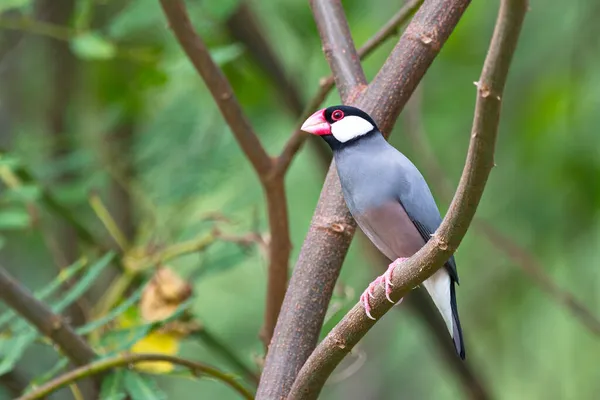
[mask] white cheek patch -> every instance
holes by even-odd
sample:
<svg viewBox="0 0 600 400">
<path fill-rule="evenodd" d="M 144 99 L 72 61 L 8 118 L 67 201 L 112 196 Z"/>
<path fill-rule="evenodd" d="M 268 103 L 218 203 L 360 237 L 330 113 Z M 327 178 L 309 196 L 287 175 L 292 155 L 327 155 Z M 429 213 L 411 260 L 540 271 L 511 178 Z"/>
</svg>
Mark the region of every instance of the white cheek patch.
<svg viewBox="0 0 600 400">
<path fill-rule="evenodd" d="M 368 121 L 358 116 L 347 116 L 340 120 L 331 124 L 331 132 L 338 141 L 344 143 L 359 136 L 361 136 L 373 130 L 374 126 Z"/>
</svg>

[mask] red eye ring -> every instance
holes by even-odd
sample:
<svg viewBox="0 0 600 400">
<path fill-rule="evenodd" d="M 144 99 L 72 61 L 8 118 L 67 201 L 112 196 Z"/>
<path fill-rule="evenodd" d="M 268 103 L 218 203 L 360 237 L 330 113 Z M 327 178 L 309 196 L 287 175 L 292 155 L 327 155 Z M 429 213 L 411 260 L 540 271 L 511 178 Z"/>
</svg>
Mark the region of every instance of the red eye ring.
<svg viewBox="0 0 600 400">
<path fill-rule="evenodd" d="M 339 110 L 335 110 L 331 115 L 332 120 L 337 121 L 342 120 L 340 119 L 344 118 L 344 114 L 343 111 Z"/>
</svg>

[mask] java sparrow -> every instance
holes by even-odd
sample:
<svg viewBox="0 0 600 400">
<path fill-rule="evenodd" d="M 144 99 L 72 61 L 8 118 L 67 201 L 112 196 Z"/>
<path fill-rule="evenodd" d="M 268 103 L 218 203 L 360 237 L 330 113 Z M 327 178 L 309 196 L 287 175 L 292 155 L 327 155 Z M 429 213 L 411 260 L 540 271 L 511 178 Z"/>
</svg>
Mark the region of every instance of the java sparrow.
<svg viewBox="0 0 600 400">
<path fill-rule="evenodd" d="M 301 127 L 303 131 L 321 136 L 332 149 L 343 193 L 347 206 L 360 228 L 379 250 L 392 262 L 386 272 L 370 284 L 360 298 L 368 317 L 372 319 L 369 300 L 378 284 L 384 287 L 387 299 L 391 302 L 391 277 L 395 267 L 414 254 L 429 240 L 441 223 L 442 219 L 430 190 L 421 173 L 409 159 L 387 142 L 374 121 L 368 114 L 358 108 L 340 105 L 319 110 L 310 116 Z M 444 266 L 423 283 L 442 316 L 451 335 L 458 355 L 464 360 L 465 352 L 455 293 L 455 285 L 459 281 L 454 256 Z"/>
</svg>

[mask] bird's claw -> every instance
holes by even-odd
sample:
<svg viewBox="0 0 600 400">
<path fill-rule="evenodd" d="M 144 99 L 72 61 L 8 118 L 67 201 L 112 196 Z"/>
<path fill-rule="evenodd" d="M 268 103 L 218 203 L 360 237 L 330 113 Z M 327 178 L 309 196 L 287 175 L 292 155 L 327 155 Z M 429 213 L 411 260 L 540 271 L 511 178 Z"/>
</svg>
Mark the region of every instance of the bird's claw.
<svg viewBox="0 0 600 400">
<path fill-rule="evenodd" d="M 397 266 L 407 259 L 404 258 L 398 258 L 390 264 L 388 268 L 384 274 L 377 277 L 374 281 L 370 283 L 366 290 L 364 291 L 360 297 L 360 301 L 364 306 L 367 317 L 373 320 L 376 320 L 371 314 L 371 307 L 369 297 L 374 299 L 374 291 L 377 285 L 381 286 L 384 290 L 386 299 L 391 303 L 394 304 L 396 303 L 390 297 L 393 285 L 391 281 L 393 272 L 396 266 Z"/>
</svg>

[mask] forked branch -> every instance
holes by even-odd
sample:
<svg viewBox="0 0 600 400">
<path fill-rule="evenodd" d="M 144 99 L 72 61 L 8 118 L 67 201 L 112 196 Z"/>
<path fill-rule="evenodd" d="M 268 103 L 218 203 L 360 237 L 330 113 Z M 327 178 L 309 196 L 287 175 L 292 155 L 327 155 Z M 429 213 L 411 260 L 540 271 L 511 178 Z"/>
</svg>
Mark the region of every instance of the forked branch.
<svg viewBox="0 0 600 400">
<path fill-rule="evenodd" d="M 477 98 L 470 144 L 464 169 L 458 188 L 449 210 L 441 225 L 429 242 L 403 265 L 394 271 L 392 297 L 398 299 L 433 274 L 454 252 L 462 240 L 472 220 L 483 193 L 484 188 L 494 163 L 493 159 L 501 106 L 501 100 L 510 65 L 527 8 L 527 0 L 502 0 L 496 26 L 480 79 L 477 83 Z M 317 397 L 327 378 L 339 363 L 376 322 L 367 317 L 361 304 L 357 304 L 327 336 L 318 346 L 304 365 L 296 380 L 288 398 L 293 399 L 313 399 Z M 377 290 L 372 315 L 379 318 L 392 307 L 383 294 L 383 290 Z"/>
<path fill-rule="evenodd" d="M 286 289 L 288 262 L 291 249 L 287 205 L 284 187 L 283 174 L 278 174 L 273 159 L 268 155 L 242 109 L 226 77 L 213 60 L 205 44 L 193 27 L 183 1 L 179 0 L 160 0 L 161 6 L 178 41 L 210 91 L 224 118 L 231 129 L 238 143 L 251 163 L 261 181 L 267 202 L 267 209 L 271 239 L 269 250 L 269 261 L 265 320 L 261 335 L 266 347 L 269 343 Z"/>
<path fill-rule="evenodd" d="M 257 395 L 259 399 L 285 399 L 298 372 L 315 347 L 334 286 L 355 230 L 355 223 L 350 215 L 344 202 L 335 168 L 330 168 L 310 227 L 289 285 L 267 358 Z M 328 60 L 338 86 L 344 86 L 342 100 L 360 107 L 372 115 L 384 133 L 389 134 L 402 108 L 458 22 L 470 0 L 449 0 L 427 1 L 421 6 L 373 82 L 365 90 L 357 70 L 361 66 L 355 61 L 357 53 L 347 47 L 351 40 L 343 13 L 335 0 L 313 0 L 312 5 L 325 49 L 332 48 L 345 49 L 347 53 Z M 349 59 L 341 71 L 336 69 L 345 56 Z M 349 83 L 339 82 L 342 76 L 347 76 Z M 331 21 L 332 17 L 344 21 Z"/>
</svg>

